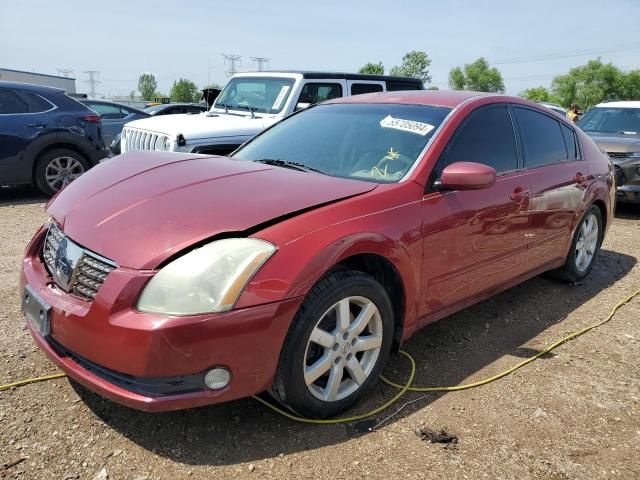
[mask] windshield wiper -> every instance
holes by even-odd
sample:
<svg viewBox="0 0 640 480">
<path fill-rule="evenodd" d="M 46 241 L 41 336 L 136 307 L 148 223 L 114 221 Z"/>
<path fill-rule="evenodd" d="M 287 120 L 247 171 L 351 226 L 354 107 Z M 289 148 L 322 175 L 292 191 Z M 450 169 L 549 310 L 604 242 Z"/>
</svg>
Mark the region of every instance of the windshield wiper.
<svg viewBox="0 0 640 480">
<path fill-rule="evenodd" d="M 225 114 L 228 114 L 229 112 L 229 105 L 221 103 L 218 103 L 213 105 L 214 108 L 219 107 L 224 107 L 225 111 Z"/>
<path fill-rule="evenodd" d="M 313 172 L 322 174 L 327 175 L 326 173 L 320 170 L 313 167 L 310 167 L 301 163 L 279 159 L 272 159 L 264 158 L 266 159 L 253 160 L 256 162 L 293 169 L 305 172 Z"/>
<path fill-rule="evenodd" d="M 255 113 L 256 109 L 251 107 L 247 105 L 237 105 L 236 108 L 241 109 L 247 109 L 251 114 L 251 118 L 256 118 L 255 115 Z"/>
</svg>

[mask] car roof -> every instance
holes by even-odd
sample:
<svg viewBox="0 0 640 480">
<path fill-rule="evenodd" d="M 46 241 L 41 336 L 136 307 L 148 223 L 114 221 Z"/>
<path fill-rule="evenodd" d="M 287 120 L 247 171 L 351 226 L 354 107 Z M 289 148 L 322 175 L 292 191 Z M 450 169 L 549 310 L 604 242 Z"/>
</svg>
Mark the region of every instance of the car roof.
<svg viewBox="0 0 640 480">
<path fill-rule="evenodd" d="M 337 98 L 324 103 L 390 103 L 441 106 L 452 108 L 456 107 L 470 99 L 491 96 L 498 98 L 502 101 L 510 101 L 517 98 L 498 94 L 457 90 L 410 90 L 406 91 L 380 92 L 358 95 L 347 97 Z"/>
<path fill-rule="evenodd" d="M 597 107 L 604 107 L 627 108 L 640 108 L 640 101 L 612 101 L 608 102 L 603 102 L 595 106 Z"/>
<path fill-rule="evenodd" d="M 0 87 L 9 88 L 16 90 L 27 91 L 42 93 L 48 93 L 52 94 L 57 93 L 65 93 L 64 89 L 52 87 L 33 84 L 17 82 L 5 81 L 0 81 Z"/>
<path fill-rule="evenodd" d="M 176 103 L 161 104 L 157 105 L 153 105 L 150 107 L 146 107 L 149 108 L 160 108 L 176 106 L 200 106 L 207 107 L 205 106 L 197 103 L 175 102 Z"/>
<path fill-rule="evenodd" d="M 375 81 L 393 81 L 406 82 L 418 84 L 423 84 L 422 80 L 417 78 L 409 77 L 382 75 L 365 74 L 342 72 L 328 72 L 316 71 L 294 70 L 264 70 L 266 71 L 250 72 L 244 72 L 236 74 L 240 76 L 246 73 L 251 75 L 260 74 L 298 74 L 307 79 L 341 79 L 352 80 Z"/>
</svg>

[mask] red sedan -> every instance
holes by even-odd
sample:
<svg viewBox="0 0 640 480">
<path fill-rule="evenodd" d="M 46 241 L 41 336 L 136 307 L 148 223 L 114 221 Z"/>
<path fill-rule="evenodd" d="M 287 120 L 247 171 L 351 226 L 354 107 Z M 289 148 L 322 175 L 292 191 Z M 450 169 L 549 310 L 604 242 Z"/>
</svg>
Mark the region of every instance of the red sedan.
<svg viewBox="0 0 640 480">
<path fill-rule="evenodd" d="M 46 208 L 51 217 L 29 244 L 22 267 L 23 307 L 33 337 L 42 350 L 72 378 L 104 396 L 131 407 L 149 411 L 173 410 L 226 401 L 266 391 L 302 416 L 329 417 L 351 406 L 373 386 L 391 351 L 425 325 L 553 268 L 570 281 L 582 280 L 590 271 L 612 216 L 614 185 L 612 164 L 587 135 L 546 108 L 515 97 L 439 91 L 371 94 L 339 99 L 297 113 L 263 132 L 228 158 L 191 154 L 134 152 L 103 163 L 64 189 Z"/>
</svg>

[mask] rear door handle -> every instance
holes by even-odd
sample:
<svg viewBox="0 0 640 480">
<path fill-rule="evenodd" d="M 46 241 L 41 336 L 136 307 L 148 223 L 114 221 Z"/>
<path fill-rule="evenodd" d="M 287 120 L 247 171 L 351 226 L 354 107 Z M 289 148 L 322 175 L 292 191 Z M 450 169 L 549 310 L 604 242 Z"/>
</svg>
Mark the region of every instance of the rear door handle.
<svg viewBox="0 0 640 480">
<path fill-rule="evenodd" d="M 26 125 L 29 127 L 41 129 L 45 128 L 47 126 L 46 124 L 36 123 Z"/>
<path fill-rule="evenodd" d="M 519 202 L 530 196 L 530 191 L 524 187 L 519 186 L 515 188 L 513 192 L 511 193 L 510 198 L 515 201 Z"/>
</svg>

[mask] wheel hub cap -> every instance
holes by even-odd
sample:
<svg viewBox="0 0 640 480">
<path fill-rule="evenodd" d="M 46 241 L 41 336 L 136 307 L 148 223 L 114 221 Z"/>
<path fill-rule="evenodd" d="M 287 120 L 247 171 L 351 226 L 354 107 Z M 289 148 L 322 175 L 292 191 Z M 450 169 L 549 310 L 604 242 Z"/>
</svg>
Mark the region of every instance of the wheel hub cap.
<svg viewBox="0 0 640 480">
<path fill-rule="evenodd" d="M 71 157 L 65 156 L 52 159 L 48 164 L 45 170 L 45 178 L 47 183 L 52 190 L 56 191 L 67 185 L 84 173 L 84 166 L 76 159 Z"/>
<path fill-rule="evenodd" d="M 594 214 L 589 214 L 583 222 L 578 234 L 578 239 L 576 243 L 575 259 L 576 267 L 580 272 L 586 271 L 592 261 L 596 251 L 599 238 L 599 229 L 598 222 Z"/>
</svg>

